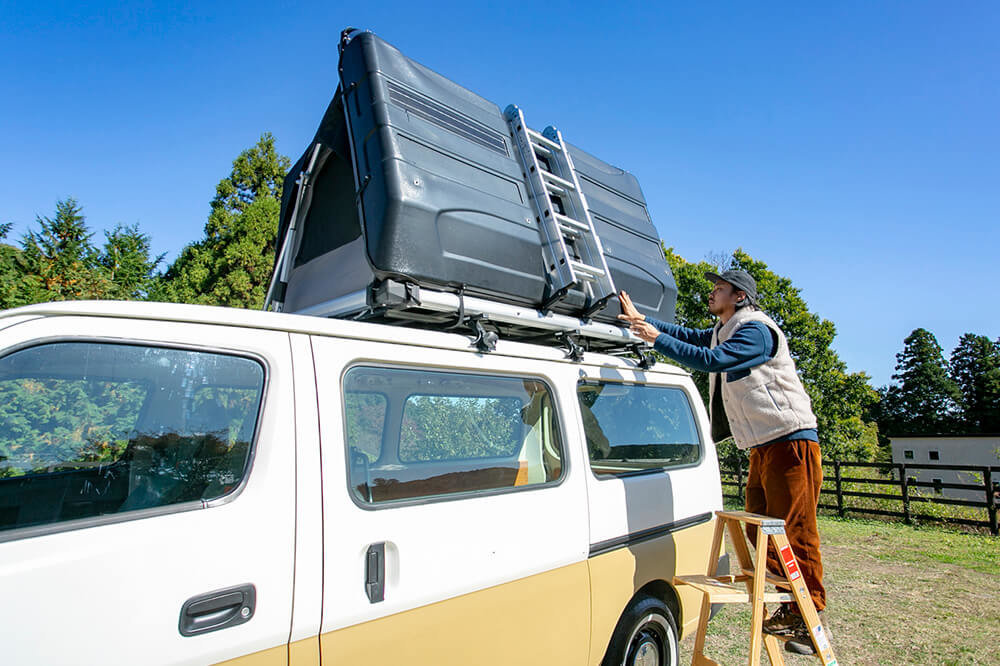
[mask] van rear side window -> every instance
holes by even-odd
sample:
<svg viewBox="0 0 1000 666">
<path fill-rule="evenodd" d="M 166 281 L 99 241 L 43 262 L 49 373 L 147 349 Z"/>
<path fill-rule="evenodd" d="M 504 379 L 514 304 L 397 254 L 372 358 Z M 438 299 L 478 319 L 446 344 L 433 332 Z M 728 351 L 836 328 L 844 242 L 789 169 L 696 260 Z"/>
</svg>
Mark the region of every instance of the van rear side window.
<svg viewBox="0 0 1000 666">
<path fill-rule="evenodd" d="M 360 503 L 374 505 L 542 485 L 558 480 L 562 473 L 562 445 L 550 391 L 544 383 L 535 379 L 393 368 L 355 367 L 346 372 L 344 381 L 345 415 L 351 492 Z"/>
<path fill-rule="evenodd" d="M 222 354 L 136 345 L 89 342 L 66 342 L 41 345 L 13 352 L 0 359 L 0 530 L 46 525 L 75 519 L 96 517 L 192 501 L 217 499 L 234 489 L 244 477 L 264 386 L 264 368 L 256 361 Z"/>
<path fill-rule="evenodd" d="M 614 476 L 650 470 L 694 464 L 701 459 L 701 441 L 687 394 L 681 388 L 585 381 L 578 384 L 577 391 L 592 469 L 597 476 Z"/>
</svg>

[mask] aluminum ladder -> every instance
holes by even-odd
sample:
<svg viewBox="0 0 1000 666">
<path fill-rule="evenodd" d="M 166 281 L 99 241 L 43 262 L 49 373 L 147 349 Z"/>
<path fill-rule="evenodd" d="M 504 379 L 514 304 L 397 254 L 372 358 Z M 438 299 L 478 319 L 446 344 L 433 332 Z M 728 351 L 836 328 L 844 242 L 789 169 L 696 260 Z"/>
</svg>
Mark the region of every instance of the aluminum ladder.
<svg viewBox="0 0 1000 666">
<path fill-rule="evenodd" d="M 547 277 L 547 291 L 540 310 L 544 312 L 575 288 L 581 289 L 586 297 L 581 316 L 586 318 L 604 307 L 608 300 L 616 295 L 616 289 L 605 259 L 602 246 L 596 231 L 569 152 L 560 132 L 550 125 L 541 134 L 528 128 L 521 110 L 515 105 L 509 105 L 505 112 L 512 136 L 515 140 L 539 226 Z"/>
</svg>

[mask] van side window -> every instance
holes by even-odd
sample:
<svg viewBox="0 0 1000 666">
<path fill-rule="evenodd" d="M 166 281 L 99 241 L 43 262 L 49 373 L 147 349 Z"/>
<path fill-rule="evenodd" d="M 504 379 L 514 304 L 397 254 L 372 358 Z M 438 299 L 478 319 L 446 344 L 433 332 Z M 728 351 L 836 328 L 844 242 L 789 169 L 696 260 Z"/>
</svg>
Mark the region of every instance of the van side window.
<svg viewBox="0 0 1000 666">
<path fill-rule="evenodd" d="M 244 476 L 263 392 L 264 369 L 257 361 L 222 354 L 126 344 L 87 342 L 63 342 L 31 347 L 0 357 L 0 530 L 37 526 L 192 501 L 217 499 L 234 489 Z"/>
<path fill-rule="evenodd" d="M 367 367 L 354 367 L 344 377 L 344 400 L 350 488 L 358 502 L 375 505 L 401 501 L 444 497 L 464 493 L 490 491 L 542 485 L 558 480 L 562 473 L 562 445 L 551 393 L 545 384 L 537 379 L 419 370 Z"/>
<path fill-rule="evenodd" d="M 697 463 L 701 456 L 701 441 L 689 400 L 682 388 L 585 381 L 578 384 L 577 391 L 592 469 L 597 476 L 612 476 L 652 469 L 659 469 Z"/>
</svg>

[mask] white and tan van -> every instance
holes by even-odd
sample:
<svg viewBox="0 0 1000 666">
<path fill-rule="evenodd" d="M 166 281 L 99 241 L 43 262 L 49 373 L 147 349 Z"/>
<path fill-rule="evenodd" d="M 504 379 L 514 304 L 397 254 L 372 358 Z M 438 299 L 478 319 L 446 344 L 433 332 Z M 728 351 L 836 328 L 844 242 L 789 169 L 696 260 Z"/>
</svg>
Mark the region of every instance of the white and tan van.
<svg viewBox="0 0 1000 666">
<path fill-rule="evenodd" d="M 704 573 L 710 558 L 713 511 L 722 507 L 719 474 L 704 408 L 690 376 L 666 363 L 644 371 L 629 360 L 592 353 L 572 362 L 559 349 L 501 340 L 491 353 L 480 353 L 464 335 L 303 316 L 183 305 L 78 302 L 32 306 L 0 314 L 0 617 L 3 664 L 150 664 L 347 665 L 676 664 L 679 638 L 695 628 L 701 595 L 671 586 L 674 574 Z"/>
</svg>

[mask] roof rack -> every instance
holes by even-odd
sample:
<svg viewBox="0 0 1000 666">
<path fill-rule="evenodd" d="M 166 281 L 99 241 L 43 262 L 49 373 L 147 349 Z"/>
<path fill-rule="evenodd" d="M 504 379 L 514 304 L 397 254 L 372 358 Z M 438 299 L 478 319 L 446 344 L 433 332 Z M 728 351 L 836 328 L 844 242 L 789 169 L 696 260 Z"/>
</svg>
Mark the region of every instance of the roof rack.
<svg viewBox="0 0 1000 666">
<path fill-rule="evenodd" d="M 580 360 L 584 351 L 596 351 L 617 355 L 637 355 L 640 367 L 649 368 L 655 362 L 647 343 L 631 333 L 626 327 L 537 310 L 529 306 L 520 306 L 469 296 L 460 289 L 451 292 L 430 289 L 413 283 L 387 279 L 373 286 L 294 312 L 298 314 L 402 325 L 439 330 L 460 331 L 474 335 L 474 342 L 481 351 L 492 351 L 499 337 L 520 341 L 565 347 L 569 358 Z"/>
</svg>

